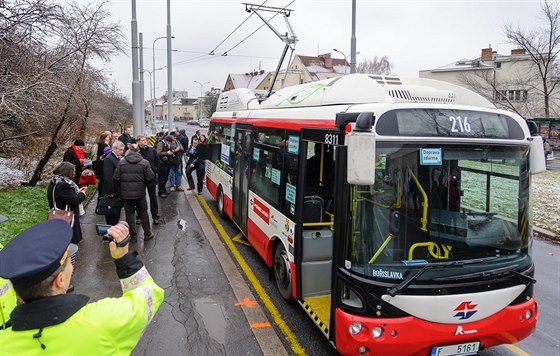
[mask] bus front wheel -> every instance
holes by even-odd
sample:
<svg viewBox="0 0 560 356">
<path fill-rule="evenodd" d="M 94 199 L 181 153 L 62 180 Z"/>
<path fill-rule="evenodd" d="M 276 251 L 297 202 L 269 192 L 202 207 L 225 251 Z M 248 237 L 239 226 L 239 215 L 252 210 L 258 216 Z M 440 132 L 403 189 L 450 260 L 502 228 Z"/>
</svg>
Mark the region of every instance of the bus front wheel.
<svg viewBox="0 0 560 356">
<path fill-rule="evenodd" d="M 218 189 L 217 204 L 217 211 L 219 216 L 223 219 L 225 218 L 224 203 L 224 199 L 223 192 L 221 188 Z"/>
<path fill-rule="evenodd" d="M 283 244 L 279 243 L 276 248 L 275 252 L 274 263 L 274 274 L 276 282 L 277 287 L 281 295 L 285 301 L 290 302 L 293 300 L 292 293 L 292 284 L 290 264 L 288 258 L 288 256 Z"/>
</svg>

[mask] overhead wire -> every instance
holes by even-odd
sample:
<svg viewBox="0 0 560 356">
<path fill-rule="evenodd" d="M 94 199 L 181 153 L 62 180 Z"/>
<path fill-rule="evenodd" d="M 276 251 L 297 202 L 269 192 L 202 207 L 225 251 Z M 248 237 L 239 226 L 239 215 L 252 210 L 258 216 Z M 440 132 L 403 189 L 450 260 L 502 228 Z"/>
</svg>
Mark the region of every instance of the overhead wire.
<svg viewBox="0 0 560 356">
<path fill-rule="evenodd" d="M 212 50 L 207 54 L 212 55 L 214 55 L 215 50 L 221 46 L 228 38 L 232 36 L 234 32 L 238 30 L 242 25 L 252 17 L 254 13 L 252 11 L 249 16 L 243 21 L 227 36 Z M 265 0 L 259 7 L 263 6 L 264 4 L 268 2 L 268 0 Z"/>
<path fill-rule="evenodd" d="M 227 56 L 230 51 L 234 49 L 250 37 L 259 30 L 266 25 L 266 24 L 267 23 L 263 24 L 254 31 L 247 36 L 242 40 L 234 46 L 228 50 L 223 53 L 222 56 Z M 267 20 L 270 21 L 280 14 L 281 13 L 277 13 Z M 282 9 L 284 9 L 286 8 L 296 1 L 297 0 L 293 0 Z"/>
</svg>

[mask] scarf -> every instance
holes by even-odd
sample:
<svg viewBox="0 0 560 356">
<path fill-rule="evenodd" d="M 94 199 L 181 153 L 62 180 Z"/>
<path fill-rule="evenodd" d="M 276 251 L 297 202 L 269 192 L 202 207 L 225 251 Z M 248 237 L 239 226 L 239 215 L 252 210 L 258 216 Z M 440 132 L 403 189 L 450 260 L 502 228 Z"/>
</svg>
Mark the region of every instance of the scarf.
<svg viewBox="0 0 560 356">
<path fill-rule="evenodd" d="M 53 175 L 51 181 L 55 183 L 56 186 L 56 183 L 64 182 L 68 184 L 73 188 L 74 188 L 75 192 L 78 193 L 79 189 L 77 185 L 72 179 L 62 176 L 57 175 Z"/>
<path fill-rule="evenodd" d="M 84 150 L 78 150 L 74 144 L 73 143 L 71 147 L 74 152 L 80 161 L 85 159 L 85 154 Z"/>
</svg>

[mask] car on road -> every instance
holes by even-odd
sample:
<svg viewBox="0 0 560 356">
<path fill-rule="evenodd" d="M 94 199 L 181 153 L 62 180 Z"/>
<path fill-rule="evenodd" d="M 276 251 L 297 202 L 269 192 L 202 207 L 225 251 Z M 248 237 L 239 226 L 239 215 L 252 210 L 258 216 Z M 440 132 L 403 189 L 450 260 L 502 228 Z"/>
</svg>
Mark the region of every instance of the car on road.
<svg viewBox="0 0 560 356">
<path fill-rule="evenodd" d="M 197 120 L 191 119 L 192 120 L 188 120 L 187 123 L 189 125 L 197 125 L 199 124 Z"/>
<path fill-rule="evenodd" d="M 202 127 L 208 127 L 209 125 L 209 120 L 207 119 L 201 119 L 199 122 L 199 126 Z"/>
</svg>

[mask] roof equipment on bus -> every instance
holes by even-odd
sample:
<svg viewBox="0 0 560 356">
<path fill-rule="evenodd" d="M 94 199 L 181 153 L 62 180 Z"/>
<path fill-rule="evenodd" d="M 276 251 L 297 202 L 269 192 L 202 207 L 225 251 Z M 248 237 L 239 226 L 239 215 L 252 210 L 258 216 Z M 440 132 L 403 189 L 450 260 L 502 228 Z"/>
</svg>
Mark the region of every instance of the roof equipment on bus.
<svg viewBox="0 0 560 356">
<path fill-rule="evenodd" d="M 276 109 L 351 104 L 380 103 L 416 103 L 455 104 L 474 106 L 496 109 L 492 103 L 480 95 L 468 89 L 446 82 L 422 78 L 403 79 L 393 76 L 371 76 L 363 74 L 352 74 L 288 87 L 278 91 L 259 105 L 261 109 Z M 260 109 L 253 93 L 249 94 L 247 89 L 236 89 L 221 94 L 217 111 L 232 111 L 237 110 Z M 236 95 L 237 101 L 228 105 L 221 105 L 224 99 Z M 233 94 L 239 91 L 243 94 Z"/>
<path fill-rule="evenodd" d="M 241 88 L 221 93 L 218 100 L 216 111 L 240 111 L 258 109 L 261 107 L 255 95 L 250 89 L 245 88 Z"/>
</svg>

